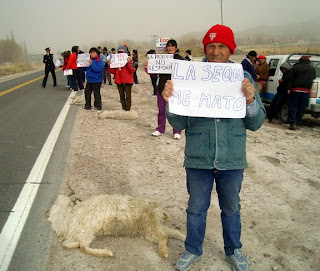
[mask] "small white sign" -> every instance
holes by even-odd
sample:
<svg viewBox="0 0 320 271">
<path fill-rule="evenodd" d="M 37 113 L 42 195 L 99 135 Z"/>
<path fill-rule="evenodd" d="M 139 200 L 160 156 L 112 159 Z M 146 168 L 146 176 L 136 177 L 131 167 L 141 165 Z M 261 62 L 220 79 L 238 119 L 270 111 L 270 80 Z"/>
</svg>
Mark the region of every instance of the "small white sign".
<svg viewBox="0 0 320 271">
<path fill-rule="evenodd" d="M 173 54 L 149 54 L 147 55 L 148 61 L 148 73 L 151 74 L 171 74 L 172 68 Z"/>
<path fill-rule="evenodd" d="M 121 53 L 119 54 L 113 54 L 111 60 L 110 64 L 110 68 L 119 68 L 123 67 L 127 64 L 128 60 L 127 61 L 128 57 L 128 54 L 126 53 Z"/>
<path fill-rule="evenodd" d="M 166 49 L 166 46 L 167 42 L 171 39 L 169 38 L 156 38 L 156 50 L 158 51 L 162 51 Z"/>
<path fill-rule="evenodd" d="M 172 69 L 172 79 L 174 86 L 174 95 L 169 98 L 169 112 L 179 115 L 185 116 L 219 118 L 244 118 L 246 114 L 246 100 L 242 91 L 242 82 L 244 78 L 243 68 L 241 64 L 229 63 L 193 62 L 177 60 L 173 60 Z"/>
<path fill-rule="evenodd" d="M 78 54 L 77 59 L 77 67 L 89 67 L 89 63 L 90 55 L 89 53 L 81 53 L 83 54 Z"/>
</svg>

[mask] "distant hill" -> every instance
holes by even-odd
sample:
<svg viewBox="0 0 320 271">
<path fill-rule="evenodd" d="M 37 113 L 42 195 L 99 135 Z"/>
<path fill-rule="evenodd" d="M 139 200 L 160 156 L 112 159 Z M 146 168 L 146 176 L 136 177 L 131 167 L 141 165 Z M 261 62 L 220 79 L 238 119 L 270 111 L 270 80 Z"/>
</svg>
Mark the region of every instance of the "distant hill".
<svg viewBox="0 0 320 271">
<path fill-rule="evenodd" d="M 320 17 L 310 20 L 306 21 L 297 23 L 286 24 L 271 26 L 261 25 L 251 28 L 239 31 L 235 31 L 235 35 L 236 41 L 238 46 L 251 46 L 261 44 L 287 44 L 285 45 L 301 43 L 299 44 L 307 43 L 307 44 L 320 42 Z M 202 39 L 204 35 L 206 30 L 201 31 L 189 33 L 182 35 L 179 39 L 180 44 L 184 47 L 193 46 L 201 46 Z"/>
</svg>

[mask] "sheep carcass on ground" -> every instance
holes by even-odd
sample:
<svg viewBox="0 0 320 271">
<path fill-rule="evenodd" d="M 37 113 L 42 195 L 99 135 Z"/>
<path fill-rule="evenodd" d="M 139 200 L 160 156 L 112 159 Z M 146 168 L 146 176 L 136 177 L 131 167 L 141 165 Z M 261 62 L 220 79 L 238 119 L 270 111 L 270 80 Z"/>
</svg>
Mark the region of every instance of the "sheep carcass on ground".
<svg viewBox="0 0 320 271">
<path fill-rule="evenodd" d="M 89 246 L 96 236 L 102 235 L 115 236 L 140 236 L 149 241 L 157 243 L 159 255 L 163 258 L 168 258 L 168 251 L 167 242 L 169 237 L 175 238 L 184 241 L 186 236 L 179 231 L 167 227 L 161 222 L 168 219 L 168 217 L 157 202 L 151 200 L 122 195 L 112 195 L 105 194 L 92 197 L 82 202 L 75 202 L 70 196 L 60 195 L 49 211 L 49 219 L 52 223 L 52 227 L 59 237 L 64 238 L 63 246 L 70 249 L 80 247 L 81 251 L 85 253 L 97 256 L 113 256 L 113 253 L 108 249 L 94 249 Z"/>
</svg>

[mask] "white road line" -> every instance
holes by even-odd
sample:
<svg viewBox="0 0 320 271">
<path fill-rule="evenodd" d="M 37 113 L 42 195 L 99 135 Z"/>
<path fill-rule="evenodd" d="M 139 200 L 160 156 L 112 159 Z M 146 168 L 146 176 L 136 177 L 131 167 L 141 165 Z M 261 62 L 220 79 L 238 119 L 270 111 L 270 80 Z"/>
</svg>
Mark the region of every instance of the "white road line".
<svg viewBox="0 0 320 271">
<path fill-rule="evenodd" d="M 71 101 L 71 94 L 70 94 L 52 129 L 36 161 L 17 200 L 9 217 L 0 235 L 0 271 L 6 271 L 10 264 L 13 255 L 31 208 L 41 182 L 46 168 L 63 125 L 69 110 Z"/>
</svg>

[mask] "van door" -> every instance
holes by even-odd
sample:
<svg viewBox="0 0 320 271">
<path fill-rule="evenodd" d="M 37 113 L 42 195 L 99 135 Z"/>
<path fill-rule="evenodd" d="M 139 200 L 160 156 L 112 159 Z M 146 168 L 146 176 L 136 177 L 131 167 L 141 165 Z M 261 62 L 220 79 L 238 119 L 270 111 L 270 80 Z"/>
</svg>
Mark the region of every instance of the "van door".
<svg viewBox="0 0 320 271">
<path fill-rule="evenodd" d="M 282 76 L 282 71 L 281 73 L 280 68 L 281 62 L 280 64 L 280 59 L 276 58 L 271 58 L 269 61 L 269 75 L 265 91 L 264 92 L 262 95 L 262 98 L 267 101 L 270 102 L 273 98 L 277 91 L 277 88 L 279 84 L 279 80 Z"/>
</svg>

